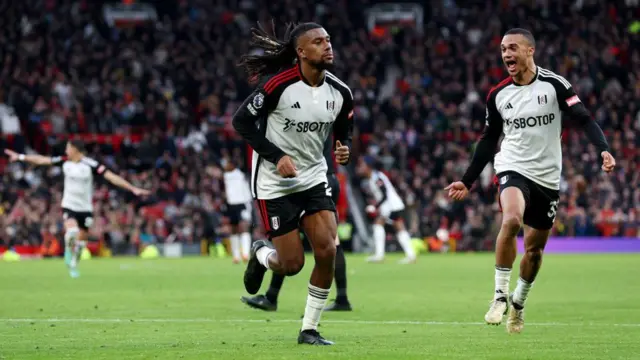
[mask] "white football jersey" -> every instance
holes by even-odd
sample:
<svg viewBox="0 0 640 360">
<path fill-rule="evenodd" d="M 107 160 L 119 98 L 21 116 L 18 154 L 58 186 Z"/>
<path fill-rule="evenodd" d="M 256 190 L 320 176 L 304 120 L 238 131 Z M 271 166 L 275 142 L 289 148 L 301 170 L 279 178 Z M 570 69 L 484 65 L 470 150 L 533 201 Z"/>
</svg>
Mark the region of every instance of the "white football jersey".
<svg viewBox="0 0 640 360">
<path fill-rule="evenodd" d="M 324 80 L 317 86 L 310 86 L 303 77 L 297 66 L 277 74 L 259 86 L 240 108 L 236 116 L 252 116 L 259 124 L 259 131 L 264 133 L 265 139 L 291 157 L 297 169 L 297 176 L 292 178 L 283 178 L 277 170 L 276 164 L 259 155 L 257 151 L 253 151 L 252 160 L 251 190 L 254 198 L 261 199 L 273 199 L 306 190 L 322 183 L 328 183 L 327 174 L 328 165 L 325 160 L 324 151 L 326 142 L 331 133 L 343 135 L 352 127 L 353 105 L 352 94 L 348 87 L 334 75 L 326 70 Z"/>
<path fill-rule="evenodd" d="M 519 85 L 514 83 L 511 78 L 506 79 L 491 90 L 487 99 L 486 120 L 486 127 L 500 127 L 504 135 L 500 150 L 495 156 L 494 165 L 496 172 L 514 171 L 545 187 L 555 190 L 559 190 L 562 165 L 561 141 L 562 123 L 562 111 L 580 101 L 568 81 L 562 77 L 548 70 L 537 67 L 537 74 L 529 85 Z"/>
<path fill-rule="evenodd" d="M 252 199 L 251 191 L 245 174 L 240 169 L 236 168 L 231 171 L 224 172 L 224 179 L 226 199 L 228 205 L 236 205 L 250 203 Z"/>
<path fill-rule="evenodd" d="M 79 162 L 66 161 L 66 157 L 52 157 L 52 164 L 61 166 L 64 177 L 64 185 L 62 203 L 62 208 L 68 209 L 77 212 L 93 212 L 93 204 L 94 178 L 98 176 L 102 177 L 108 168 L 102 165 L 95 160 L 84 156 Z"/>
<path fill-rule="evenodd" d="M 405 206 L 393 185 L 386 175 L 380 171 L 374 170 L 369 178 L 368 183 L 371 193 L 378 204 L 378 212 L 384 217 L 388 217 L 393 212 L 404 210 Z"/>
</svg>

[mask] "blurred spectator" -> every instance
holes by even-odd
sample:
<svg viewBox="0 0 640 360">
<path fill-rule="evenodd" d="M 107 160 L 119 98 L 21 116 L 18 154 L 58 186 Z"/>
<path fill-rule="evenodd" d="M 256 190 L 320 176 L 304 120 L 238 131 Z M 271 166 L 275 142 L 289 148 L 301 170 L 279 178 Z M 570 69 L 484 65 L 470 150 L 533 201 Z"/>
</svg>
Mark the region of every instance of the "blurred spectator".
<svg viewBox="0 0 640 360">
<path fill-rule="evenodd" d="M 529 27 L 537 38 L 536 62 L 568 78 L 605 131 L 619 166 L 611 176 L 601 174 L 599 154 L 569 122 L 563 138 L 564 155 L 561 200 L 554 234 L 568 236 L 613 235 L 640 235 L 640 45 L 635 20 L 640 16 L 637 1 L 486 1 L 480 7 L 474 2 L 433 1 L 425 8 L 423 29 L 400 26 L 374 36 L 362 15 L 373 1 L 275 2 L 248 0 L 233 2 L 194 0 L 157 3 L 158 22 L 122 29 L 109 26 L 102 17 L 100 1 L 23 0 L 2 4 L 6 21 L 0 25 L 0 57 L 4 62 L 0 77 L 0 142 L 21 151 L 27 146 L 44 153 L 60 154 L 66 136 L 80 134 L 93 143 L 89 153 L 137 185 L 155 190 L 152 201 L 138 203 L 129 195 L 105 186 L 97 187 L 94 235 L 114 247 L 132 243 L 213 240 L 221 235 L 223 191 L 218 160 L 230 155 L 243 165 L 245 146 L 230 126 L 233 112 L 252 89 L 236 65 L 239 54 L 248 51 L 248 27 L 254 21 L 315 21 L 324 25 L 332 37 L 337 63 L 334 73 L 349 83 L 355 99 L 356 133 L 353 152 L 375 156 L 411 209 L 407 219 L 414 236 L 431 237 L 440 228 L 459 238 L 462 249 L 478 250 L 491 245 L 500 216 L 489 166 L 465 203 L 452 203 L 440 189 L 461 176 L 484 121 L 484 95 L 505 76 L 498 48 L 502 33 L 511 26 Z M 19 165 L 6 166 L 0 185 L 0 244 L 40 243 L 44 237 L 42 229 L 60 228 L 61 177 L 59 169 L 32 169 Z"/>
</svg>

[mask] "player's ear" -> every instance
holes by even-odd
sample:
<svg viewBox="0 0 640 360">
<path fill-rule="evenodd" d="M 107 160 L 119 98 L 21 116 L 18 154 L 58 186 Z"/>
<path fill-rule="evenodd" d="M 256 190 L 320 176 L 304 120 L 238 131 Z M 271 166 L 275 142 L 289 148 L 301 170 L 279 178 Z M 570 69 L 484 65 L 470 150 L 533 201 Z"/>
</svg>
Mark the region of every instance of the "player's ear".
<svg viewBox="0 0 640 360">
<path fill-rule="evenodd" d="M 298 47 L 297 50 L 297 54 L 299 59 L 305 59 L 308 57 L 306 57 L 304 49 L 302 47 Z"/>
<path fill-rule="evenodd" d="M 535 52 L 535 48 L 531 47 L 529 47 L 528 51 L 528 55 L 532 57 L 533 56 Z"/>
</svg>

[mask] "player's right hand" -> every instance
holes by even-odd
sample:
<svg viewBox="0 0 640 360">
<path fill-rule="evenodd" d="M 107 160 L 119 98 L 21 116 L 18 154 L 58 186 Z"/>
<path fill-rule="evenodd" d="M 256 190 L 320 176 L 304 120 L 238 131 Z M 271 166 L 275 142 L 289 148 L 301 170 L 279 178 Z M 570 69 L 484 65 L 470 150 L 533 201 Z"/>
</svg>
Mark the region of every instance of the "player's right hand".
<svg viewBox="0 0 640 360">
<path fill-rule="evenodd" d="M 21 155 L 14 151 L 9 149 L 5 149 L 5 154 L 9 157 L 9 161 L 11 162 L 15 162 L 19 160 L 19 155 Z"/>
<path fill-rule="evenodd" d="M 290 156 L 285 155 L 277 162 L 277 169 L 280 175 L 285 178 L 292 178 L 297 176 L 297 169 Z"/>
<path fill-rule="evenodd" d="M 133 194 L 137 196 L 147 196 L 151 194 L 151 191 L 145 189 L 137 188 L 133 188 L 132 191 Z"/>
<path fill-rule="evenodd" d="M 458 181 L 452 183 L 445 188 L 448 192 L 448 196 L 455 200 L 459 201 L 464 199 L 468 195 L 469 191 L 466 186 L 462 182 Z"/>
</svg>

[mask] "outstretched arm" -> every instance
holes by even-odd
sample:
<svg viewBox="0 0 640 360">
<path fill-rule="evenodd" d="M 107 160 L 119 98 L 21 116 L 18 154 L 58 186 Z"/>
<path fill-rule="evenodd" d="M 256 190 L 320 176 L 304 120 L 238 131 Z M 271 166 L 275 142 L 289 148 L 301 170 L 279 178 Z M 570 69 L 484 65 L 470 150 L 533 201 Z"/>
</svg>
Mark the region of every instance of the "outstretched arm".
<svg viewBox="0 0 640 360">
<path fill-rule="evenodd" d="M 50 157 L 39 155 L 30 155 L 20 154 L 14 151 L 9 149 L 5 149 L 5 153 L 9 158 L 11 162 L 21 161 L 36 165 L 53 165 L 59 162 L 65 161 L 63 157 Z"/>
<path fill-rule="evenodd" d="M 141 189 L 134 186 L 126 180 L 118 175 L 107 169 L 104 173 L 104 178 L 111 183 L 116 186 L 122 188 L 131 192 L 137 196 L 149 195 L 150 191 L 145 189 Z M 100 169 L 97 170 L 100 171 Z"/>
</svg>

